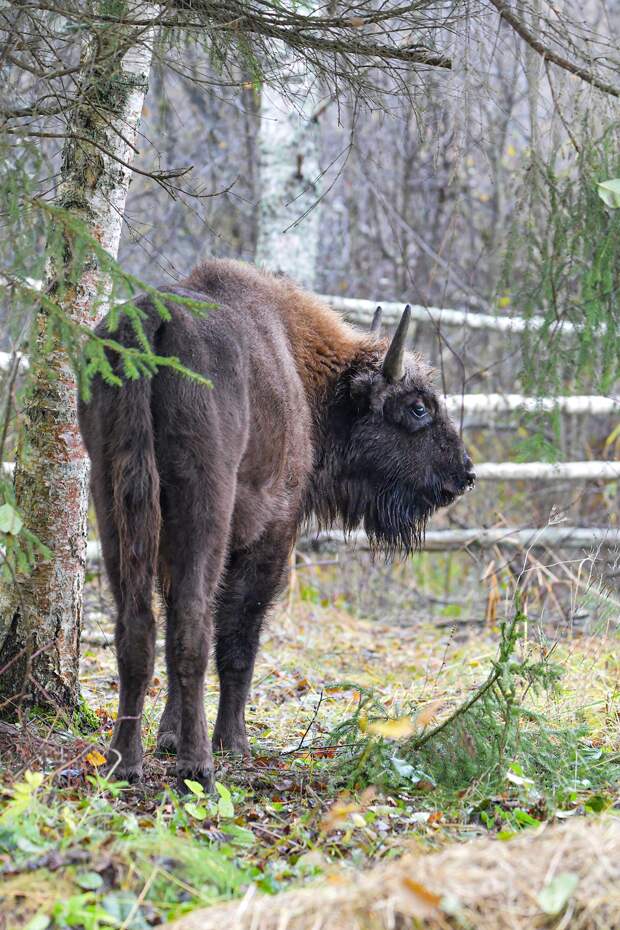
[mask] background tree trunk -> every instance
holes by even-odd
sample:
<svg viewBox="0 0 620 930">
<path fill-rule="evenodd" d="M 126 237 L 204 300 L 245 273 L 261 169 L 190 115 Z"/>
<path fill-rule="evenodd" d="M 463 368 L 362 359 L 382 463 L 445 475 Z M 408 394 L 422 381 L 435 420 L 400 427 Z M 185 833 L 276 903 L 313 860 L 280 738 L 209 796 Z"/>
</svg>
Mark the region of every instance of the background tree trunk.
<svg viewBox="0 0 620 930">
<path fill-rule="evenodd" d="M 303 287 L 314 291 L 319 243 L 320 153 L 320 139 L 314 76 L 305 62 L 295 62 L 290 52 L 282 48 L 282 65 L 279 77 L 279 86 L 263 86 L 261 95 L 260 126 L 258 135 L 260 196 L 255 263 L 272 271 L 286 274 Z M 289 611 L 296 584 L 296 557 L 294 549 L 289 556 Z"/>
<path fill-rule="evenodd" d="M 316 79 L 305 62 L 294 62 L 290 53 L 283 52 L 279 78 L 280 88 L 263 86 L 261 97 L 259 143 L 259 188 L 260 192 L 256 263 L 273 271 L 287 274 L 300 284 L 310 289 L 314 288 L 319 238 L 319 209 L 316 202 L 320 199 L 319 126 L 316 114 L 317 106 Z"/>
<path fill-rule="evenodd" d="M 86 545 L 89 465 L 79 432 L 76 409 L 76 380 L 67 354 L 57 338 L 50 342 L 48 313 L 43 305 L 38 313 L 31 342 L 31 373 L 15 470 L 16 503 L 27 528 L 54 553 L 48 561 L 38 556 L 32 574 L 3 589 L 0 602 L 0 695 L 2 706 L 15 710 L 20 702 L 70 710 L 78 703 L 79 644 Z M 83 46 L 79 100 L 68 123 L 62 159 L 61 182 L 56 203 L 83 222 L 85 232 L 102 245 L 113 258 L 117 254 L 130 175 L 131 162 L 151 64 L 153 27 L 138 30 L 120 26 L 109 28 L 94 26 Z M 53 248 L 54 232 L 50 231 L 45 291 L 61 306 L 69 321 L 93 326 L 104 312 L 113 283 L 91 250 L 77 273 L 72 272 L 81 245 L 76 237 L 65 233 L 61 255 Z M 154 19 L 158 8 L 144 4 L 144 19 Z"/>
</svg>

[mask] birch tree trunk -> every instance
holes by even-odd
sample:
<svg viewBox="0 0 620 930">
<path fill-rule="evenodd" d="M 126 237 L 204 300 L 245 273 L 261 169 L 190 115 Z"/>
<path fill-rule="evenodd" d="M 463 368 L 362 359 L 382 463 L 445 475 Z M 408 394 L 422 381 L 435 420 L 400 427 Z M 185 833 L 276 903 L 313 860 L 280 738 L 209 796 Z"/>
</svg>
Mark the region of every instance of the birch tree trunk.
<svg viewBox="0 0 620 930">
<path fill-rule="evenodd" d="M 21 703 L 71 710 L 79 703 L 79 645 L 86 546 L 89 465 L 78 428 L 76 408 L 76 382 L 67 353 L 57 338 L 50 343 L 46 309 L 40 306 L 31 343 L 30 382 L 15 469 L 16 502 L 25 524 L 53 553 L 50 559 L 37 558 L 32 574 L 5 587 L 0 595 L 0 705 L 13 710 Z M 83 222 L 85 231 L 115 258 L 117 254 L 138 126 L 147 87 L 152 54 L 153 26 L 139 29 L 128 25 L 111 28 L 105 24 L 92 26 L 83 46 L 79 100 L 68 123 L 62 159 L 61 182 L 56 203 Z M 67 273 L 79 258 L 80 242 L 65 232 L 62 253 L 51 247 L 53 233 L 49 235 L 45 290 L 62 308 L 68 319 L 78 324 L 94 325 L 104 312 L 113 283 L 91 251 L 71 279 Z M 157 16 L 157 6 L 127 2 L 124 16 L 151 21 Z M 101 0 L 100 11 L 104 15 L 108 0 Z M 120 19 L 118 2 L 112 11 Z"/>
<path fill-rule="evenodd" d="M 314 289 L 319 237 L 319 210 L 317 203 L 320 197 L 319 126 L 316 114 L 318 99 L 315 88 L 316 79 L 305 62 L 295 62 L 290 54 L 283 51 L 278 88 L 262 86 L 259 138 L 259 174 L 260 194 L 256 262 L 272 271 L 285 273 L 304 287 Z"/>
</svg>

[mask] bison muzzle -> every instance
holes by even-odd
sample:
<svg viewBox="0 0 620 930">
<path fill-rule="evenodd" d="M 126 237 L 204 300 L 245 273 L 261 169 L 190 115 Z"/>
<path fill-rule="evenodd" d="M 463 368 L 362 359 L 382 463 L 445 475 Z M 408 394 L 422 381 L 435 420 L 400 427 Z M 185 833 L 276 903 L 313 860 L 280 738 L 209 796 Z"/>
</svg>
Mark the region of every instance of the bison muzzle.
<svg viewBox="0 0 620 930">
<path fill-rule="evenodd" d="M 197 315 L 180 302 L 168 301 L 170 320 L 166 322 L 147 296 L 138 299 L 145 334 L 157 355 L 178 357 L 187 367 L 212 379 L 212 390 L 164 366 L 151 379 L 125 380 L 120 388 L 95 378 L 90 401 L 79 405 L 80 426 L 92 463 L 92 489 L 106 568 L 118 611 L 115 637 L 120 681 L 119 710 L 109 757 L 117 776 L 134 781 L 142 776 L 141 719 L 145 693 L 153 672 L 155 644 L 154 588 L 157 583 L 166 609 L 167 703 L 159 726 L 158 749 L 175 753 L 179 786 L 191 778 L 210 788 L 214 767 L 203 702 L 204 677 L 213 638 L 220 685 L 219 707 L 212 739 L 217 749 L 249 752 L 244 716 L 263 619 L 284 581 L 288 559 L 300 526 L 310 517 L 323 526 L 338 522 L 348 531 L 362 524 L 376 550 L 408 553 L 420 544 L 428 517 L 474 484 L 472 462 L 432 383 L 431 371 L 419 357 L 404 351 L 410 312 L 407 308 L 392 342 L 351 329 L 325 304 L 288 281 L 238 262 L 213 260 L 197 268 L 179 287 L 161 291 L 216 305 L 207 315 Z M 112 335 L 103 321 L 97 331 L 130 347 L 137 344 L 130 318 L 124 315 Z M 110 364 L 122 379 L 121 361 L 110 352 Z"/>
</svg>

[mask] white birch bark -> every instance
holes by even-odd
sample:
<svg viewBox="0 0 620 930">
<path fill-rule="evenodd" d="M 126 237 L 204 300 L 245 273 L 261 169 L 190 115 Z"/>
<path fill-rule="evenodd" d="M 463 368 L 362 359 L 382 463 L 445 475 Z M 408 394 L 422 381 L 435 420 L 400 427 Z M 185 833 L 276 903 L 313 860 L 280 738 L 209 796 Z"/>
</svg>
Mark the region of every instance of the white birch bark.
<svg viewBox="0 0 620 930">
<path fill-rule="evenodd" d="M 78 673 L 88 500 L 89 466 L 78 428 L 76 408 L 76 382 L 67 353 L 57 339 L 49 346 L 47 334 L 48 318 L 43 306 L 36 317 L 36 348 L 30 358 L 30 388 L 24 412 L 23 429 L 15 467 L 16 502 L 26 525 L 54 554 L 50 560 L 38 558 L 31 575 L 2 590 L 0 602 L 0 669 L 6 669 L 0 680 L 1 697 L 72 709 L 79 699 Z M 62 161 L 62 179 L 56 204 L 80 219 L 88 233 L 113 257 L 117 255 L 138 127 L 147 88 L 152 55 L 153 27 L 138 31 L 128 26 L 112 30 L 95 27 L 83 46 L 81 98 L 68 125 Z M 69 319 L 78 324 L 94 325 L 103 313 L 113 284 L 92 253 L 81 267 L 76 285 L 58 291 L 57 301 Z M 68 236 L 62 257 L 50 253 L 46 271 L 45 291 L 52 296 L 72 258 L 73 243 Z M 155 19 L 158 7 L 144 3 L 126 3 L 127 18 Z M 103 112 L 100 103 L 103 93 L 107 101 Z M 101 0 L 101 12 L 105 12 L 107 0 Z M 91 138 L 97 145 L 82 141 Z"/>
<path fill-rule="evenodd" d="M 272 271 L 286 274 L 306 288 L 314 289 L 319 239 L 319 208 L 317 204 L 320 197 L 319 126 L 315 114 L 318 102 L 315 88 L 316 80 L 306 63 L 294 61 L 290 53 L 282 52 L 282 64 L 279 76 L 280 87 L 262 86 L 259 138 L 259 176 L 260 192 L 256 263 Z"/>
</svg>

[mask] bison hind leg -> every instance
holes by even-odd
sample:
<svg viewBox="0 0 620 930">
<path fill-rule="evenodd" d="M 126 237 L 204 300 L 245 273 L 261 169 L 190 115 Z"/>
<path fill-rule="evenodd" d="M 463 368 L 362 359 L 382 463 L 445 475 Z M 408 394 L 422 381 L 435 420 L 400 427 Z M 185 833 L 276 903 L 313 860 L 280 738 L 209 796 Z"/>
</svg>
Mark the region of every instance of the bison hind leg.
<svg viewBox="0 0 620 930">
<path fill-rule="evenodd" d="M 204 707 L 204 681 L 211 645 L 215 594 L 223 571 L 229 534 L 233 500 L 226 497 L 210 499 L 199 490 L 212 484 L 206 463 L 198 462 L 196 481 L 190 485 L 181 475 L 168 474 L 162 501 L 162 536 L 161 551 L 166 562 L 164 576 L 166 580 L 166 654 L 168 674 L 168 699 L 159 729 L 158 746 L 159 751 L 176 751 L 177 788 L 185 794 L 187 780 L 197 781 L 209 792 L 213 784 L 213 760 Z"/>
<path fill-rule="evenodd" d="M 245 722 L 245 706 L 248 698 L 263 620 L 268 609 L 279 592 L 286 576 L 287 562 L 293 539 L 294 527 L 278 525 L 251 548 L 230 555 L 219 598 L 216 619 L 216 659 L 220 685 L 220 696 L 217 718 L 213 734 L 213 743 L 216 750 L 248 755 L 250 751 Z"/>
<path fill-rule="evenodd" d="M 120 610 L 116 630 L 116 644 L 120 683 L 119 709 L 115 729 L 108 756 L 109 774 L 133 783 L 141 780 L 143 752 L 141 737 L 141 721 L 146 691 L 153 672 L 156 634 L 155 619 L 149 603 L 137 604 L 132 600 Z"/>
<path fill-rule="evenodd" d="M 113 778 L 135 783 L 141 780 L 143 753 L 141 737 L 141 721 L 146 691 L 153 672 L 155 649 L 156 626 L 151 601 L 153 571 L 149 565 L 140 580 L 134 579 L 131 587 L 122 584 L 119 533 L 110 504 L 113 494 L 111 479 L 112 465 L 100 456 L 92 459 L 92 488 L 105 566 L 117 609 L 115 640 L 120 689 L 118 713 L 110 748 L 107 755 L 107 772 Z"/>
</svg>

